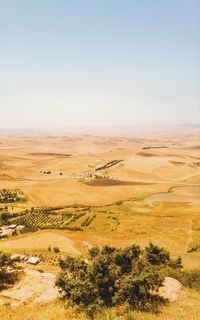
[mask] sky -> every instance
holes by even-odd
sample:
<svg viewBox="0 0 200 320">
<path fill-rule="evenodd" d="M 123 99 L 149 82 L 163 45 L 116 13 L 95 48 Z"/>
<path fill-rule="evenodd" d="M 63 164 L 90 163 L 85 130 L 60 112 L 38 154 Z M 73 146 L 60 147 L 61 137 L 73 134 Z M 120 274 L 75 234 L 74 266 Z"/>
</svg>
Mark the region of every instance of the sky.
<svg viewBox="0 0 200 320">
<path fill-rule="evenodd" d="M 86 126 L 127 127 L 154 125 L 200 124 L 200 0 L 194 0 L 28 0 L 0 0 L 0 128 L 20 128 Z"/>
</svg>

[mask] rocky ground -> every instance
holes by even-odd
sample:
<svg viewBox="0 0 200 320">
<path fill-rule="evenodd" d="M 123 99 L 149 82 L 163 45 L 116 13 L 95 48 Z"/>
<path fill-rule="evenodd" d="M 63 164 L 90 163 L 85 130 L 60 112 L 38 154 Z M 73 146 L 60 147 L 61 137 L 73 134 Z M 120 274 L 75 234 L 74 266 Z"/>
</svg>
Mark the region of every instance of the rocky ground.
<svg viewBox="0 0 200 320">
<path fill-rule="evenodd" d="M 55 287 L 55 278 L 56 276 L 50 273 L 44 273 L 26 268 L 22 277 L 22 279 L 11 288 L 1 291 L 0 296 L 0 304 L 9 304 L 14 307 L 29 303 L 46 303 L 57 299 L 59 295 L 58 288 Z"/>
</svg>

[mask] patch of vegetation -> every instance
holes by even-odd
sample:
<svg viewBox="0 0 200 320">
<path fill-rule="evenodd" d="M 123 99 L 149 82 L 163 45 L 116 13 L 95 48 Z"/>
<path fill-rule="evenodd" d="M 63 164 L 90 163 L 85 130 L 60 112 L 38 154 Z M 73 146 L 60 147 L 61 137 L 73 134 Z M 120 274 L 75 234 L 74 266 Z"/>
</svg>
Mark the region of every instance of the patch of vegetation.
<svg viewBox="0 0 200 320">
<path fill-rule="evenodd" d="M 61 258 L 61 253 L 59 252 L 55 252 L 53 248 L 52 250 L 43 251 L 39 250 L 38 251 L 36 250 L 32 251 L 28 250 L 29 251 L 24 251 L 24 254 L 28 257 L 35 256 L 39 257 L 40 261 L 44 262 L 50 265 L 59 266 L 59 262 Z"/>
<path fill-rule="evenodd" d="M 161 146 L 147 146 L 142 148 L 143 150 L 154 149 L 160 149 L 167 148 L 169 147 L 163 145 Z"/>
<path fill-rule="evenodd" d="M 111 161 L 104 165 L 95 169 L 95 171 L 98 171 L 107 169 L 123 161 L 124 160 L 114 160 L 112 161 Z"/>
<path fill-rule="evenodd" d="M 23 194 L 22 190 L 18 189 L 4 189 L 0 190 L 0 203 L 11 203 L 18 202 L 22 200 L 22 196 Z"/>
<path fill-rule="evenodd" d="M 34 211 L 34 207 L 29 211 L 27 210 L 24 214 L 16 217 L 17 218 L 12 219 L 12 223 L 21 224 L 26 226 L 28 231 L 33 231 L 39 229 L 65 229 L 69 230 L 70 229 L 69 224 L 76 221 L 77 220 L 82 216 L 86 214 L 86 212 L 84 211 L 77 213 L 64 213 L 66 214 L 61 213 L 57 213 L 53 211 L 47 210 L 38 211 Z M 7 219 L 11 217 L 8 215 L 6 215 Z M 75 227 L 73 227 L 73 230 L 75 230 Z M 6 221 L 9 222 L 9 220 Z"/>
<path fill-rule="evenodd" d="M 191 270 L 182 270 L 177 272 L 177 270 L 170 270 L 169 275 L 170 276 L 175 278 L 181 282 L 185 287 L 190 287 L 188 288 L 194 289 L 200 292 L 200 270 L 198 269 L 195 269 Z"/>
<path fill-rule="evenodd" d="M 38 228 L 36 226 L 28 224 L 27 222 L 24 223 L 25 229 L 22 230 L 21 233 L 25 233 L 34 232 L 38 231 Z"/>
<path fill-rule="evenodd" d="M 49 169 L 48 171 L 44 171 L 41 173 L 46 174 L 51 174 L 51 171 Z"/>
<path fill-rule="evenodd" d="M 7 213 L 2 213 L 1 216 L 1 220 L 2 224 L 7 224 L 8 220 L 10 217 L 11 216 Z"/>
<path fill-rule="evenodd" d="M 124 203 L 122 202 L 124 201 L 120 200 L 116 202 L 116 205 L 122 205 Z"/>
<path fill-rule="evenodd" d="M 197 246 L 194 246 L 187 251 L 189 253 L 195 252 L 199 252 L 200 250 L 200 245 L 195 245 Z"/>
<path fill-rule="evenodd" d="M 101 251 L 98 247 L 94 247 L 89 250 L 89 257 L 87 261 L 80 258 L 68 257 L 64 260 L 60 260 L 61 272 L 58 277 L 56 283 L 63 293 L 65 298 L 70 300 L 73 305 L 77 305 L 81 309 L 86 311 L 89 316 L 93 317 L 94 313 L 104 307 L 118 306 L 125 303 L 136 309 L 147 310 L 157 308 L 161 302 L 165 302 L 158 295 L 158 290 L 163 283 L 164 277 L 161 273 L 161 270 L 167 267 L 173 269 L 179 269 L 182 267 L 180 259 L 172 260 L 168 252 L 164 249 L 151 244 L 143 250 L 138 246 L 134 245 L 119 249 L 114 247 L 104 246 Z"/>
<path fill-rule="evenodd" d="M 14 284 L 18 277 L 18 273 L 19 269 L 16 265 L 16 263 L 15 261 L 11 259 L 10 255 L 2 252 L 1 250 L 0 252 L 0 290 L 4 289 L 5 288 L 10 285 Z"/>
<path fill-rule="evenodd" d="M 12 224 L 12 219 L 20 216 L 22 214 L 18 213 L 14 213 L 4 212 L 0 215 L 0 220 L 1 224 L 6 224 L 4 225 L 8 224 Z"/>
<path fill-rule="evenodd" d="M 91 216 L 93 217 L 87 217 L 85 221 L 81 224 L 82 227 L 86 227 L 89 226 L 96 217 L 96 215 Z"/>
<path fill-rule="evenodd" d="M 60 251 L 61 250 L 57 247 L 54 247 L 53 250 L 55 253 L 59 253 Z"/>
<path fill-rule="evenodd" d="M 151 184 L 153 183 L 141 182 L 135 182 L 119 180 L 114 179 L 107 177 L 103 177 L 103 178 L 87 180 L 83 180 L 82 182 L 87 185 L 92 186 L 100 186 L 98 187 L 107 186 L 117 186 L 134 185 L 146 185 Z"/>
</svg>

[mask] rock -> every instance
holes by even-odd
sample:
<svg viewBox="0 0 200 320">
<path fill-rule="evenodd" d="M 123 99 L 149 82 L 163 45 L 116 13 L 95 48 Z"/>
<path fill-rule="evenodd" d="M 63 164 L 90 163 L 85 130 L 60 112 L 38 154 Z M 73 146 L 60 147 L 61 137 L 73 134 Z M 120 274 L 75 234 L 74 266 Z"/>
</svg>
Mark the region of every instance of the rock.
<svg viewBox="0 0 200 320">
<path fill-rule="evenodd" d="M 55 287 L 55 282 L 56 276 L 50 273 L 42 273 L 35 270 L 30 269 L 26 268 L 28 269 L 24 269 L 24 276 L 19 283 L 16 284 L 11 288 L 4 290 L 0 293 L 0 298 L 1 296 L 14 301 L 10 303 L 11 307 L 17 307 L 22 304 L 31 303 L 44 303 L 56 300 L 59 296 L 59 291 L 57 287 Z"/>
<path fill-rule="evenodd" d="M 165 299 L 169 300 L 171 302 L 176 301 L 178 297 L 178 294 L 182 286 L 182 284 L 177 280 L 173 278 L 169 277 L 165 277 L 163 285 L 159 290 L 159 295 Z"/>
</svg>

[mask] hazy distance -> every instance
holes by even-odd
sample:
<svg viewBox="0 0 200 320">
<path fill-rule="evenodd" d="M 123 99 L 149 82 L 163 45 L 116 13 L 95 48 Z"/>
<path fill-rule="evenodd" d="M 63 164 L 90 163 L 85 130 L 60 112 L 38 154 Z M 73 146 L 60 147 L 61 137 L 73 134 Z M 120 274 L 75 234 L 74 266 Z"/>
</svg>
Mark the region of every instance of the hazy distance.
<svg viewBox="0 0 200 320">
<path fill-rule="evenodd" d="M 90 0 L 84 1 L 49 1 L 1 0 L 0 5 L 0 36 L 1 40 L 0 61 L 0 128 L 64 127 L 73 126 L 108 127 L 119 126 L 126 127 L 152 125 L 166 125 L 195 124 L 200 122 L 200 70 L 199 66 L 200 28 L 200 2 L 196 0 L 143 1 L 94 1 Z"/>
</svg>

